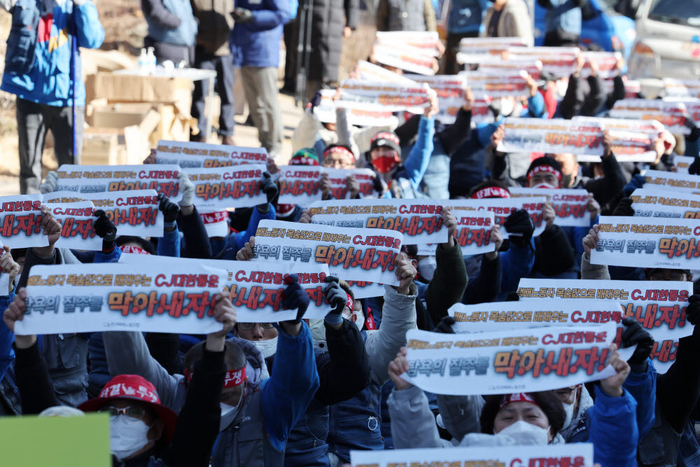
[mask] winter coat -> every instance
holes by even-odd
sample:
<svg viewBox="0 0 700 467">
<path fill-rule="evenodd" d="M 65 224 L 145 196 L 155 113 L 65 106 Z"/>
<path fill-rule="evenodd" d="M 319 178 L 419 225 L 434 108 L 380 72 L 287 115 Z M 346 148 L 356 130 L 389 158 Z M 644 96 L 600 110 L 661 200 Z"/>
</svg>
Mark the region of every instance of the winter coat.
<svg viewBox="0 0 700 467">
<path fill-rule="evenodd" d="M 209 55 L 222 56 L 230 55 L 230 50 L 228 46 L 228 38 L 234 26 L 234 20 L 232 14 L 236 5 L 234 0 L 190 0 L 194 16 L 202 26 L 197 33 L 196 42 L 197 46 L 205 53 Z"/>
<path fill-rule="evenodd" d="M 376 15 L 376 25 L 378 31 L 437 31 L 437 24 L 435 10 L 430 0 L 379 0 Z"/>
<path fill-rule="evenodd" d="M 427 286 L 425 293 L 425 299 L 426 307 L 432 322 L 436 327 L 443 317 L 447 316 L 449 308 L 455 304 L 460 302 L 467 287 L 468 280 L 466 268 L 461 247 L 456 241 L 455 245 L 451 247 L 447 244 L 438 244 L 436 251 L 436 261 L 437 267 L 433 277 Z"/>
<path fill-rule="evenodd" d="M 534 40 L 532 25 L 532 21 L 526 3 L 522 0 L 508 0 L 501 11 L 501 15 L 498 22 L 497 31 L 497 37 L 519 37 L 525 42 L 526 46 L 533 46 Z M 483 22 L 483 26 L 480 35 L 484 38 L 487 34 L 490 21 L 494 13 L 494 9 L 492 6 L 487 12 Z"/>
<path fill-rule="evenodd" d="M 156 43 L 164 43 L 178 46 L 191 47 L 195 44 L 198 31 L 198 27 L 197 22 L 193 15 L 192 9 L 189 0 L 142 0 L 142 7 L 148 26 L 148 37 Z"/>
<path fill-rule="evenodd" d="M 319 81 L 334 82 L 338 81 L 338 76 L 343 38 L 344 27 L 349 27 L 355 31 L 359 22 L 359 0 L 313 0 L 310 66 L 307 79 Z"/>
<path fill-rule="evenodd" d="M 279 64 L 279 45 L 282 37 L 283 27 L 289 20 L 290 13 L 288 0 L 241 0 L 236 3 L 236 7 L 251 10 L 253 16 L 251 21 L 246 23 L 238 23 L 233 29 L 229 38 L 229 44 L 236 66 L 261 67 L 270 67 L 277 68 Z"/>
<path fill-rule="evenodd" d="M 75 75 L 81 77 L 80 47 L 96 49 L 102 45 L 105 33 L 99 20 L 96 6 L 89 0 L 73 9 L 74 3 L 67 1 L 55 5 L 52 13 L 42 18 L 37 0 L 18 0 L 14 7 L 9 10 L 12 14 L 12 25 L 8 39 L 4 73 L 0 90 L 13 94 L 22 99 L 51 106 L 66 107 L 73 105 L 73 87 L 77 106 L 85 106 L 85 87 L 81 78 L 74 84 L 71 78 L 72 35 L 71 28 L 74 19 L 76 29 L 78 50 L 75 55 Z"/>
</svg>

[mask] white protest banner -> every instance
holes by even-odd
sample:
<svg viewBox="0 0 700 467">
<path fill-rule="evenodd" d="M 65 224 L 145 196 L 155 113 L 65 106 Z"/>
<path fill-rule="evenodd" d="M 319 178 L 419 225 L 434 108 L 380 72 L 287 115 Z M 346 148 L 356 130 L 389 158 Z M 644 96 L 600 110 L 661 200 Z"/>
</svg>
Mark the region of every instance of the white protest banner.
<svg viewBox="0 0 700 467">
<path fill-rule="evenodd" d="M 179 202 L 183 196 L 179 191 L 179 176 L 181 169 L 176 165 L 149 165 L 91 166 L 69 165 L 65 164 L 58 168 L 58 183 L 55 191 L 68 191 L 83 194 L 93 194 L 97 193 L 152 189 L 167 196 L 172 202 Z"/>
<path fill-rule="evenodd" d="M 42 194 L 7 196 L 0 197 L 0 237 L 5 244 L 12 248 L 44 247 L 49 245 L 47 236 L 43 235 L 41 227 L 41 221 L 43 216 L 41 212 Z"/>
<path fill-rule="evenodd" d="M 350 198 L 350 193 L 347 188 L 347 178 L 353 176 L 359 185 L 359 194 L 365 198 L 375 196 L 374 187 L 374 180 L 376 176 L 375 172 L 370 169 L 339 169 L 325 168 L 325 171 L 328 175 L 331 185 L 330 197 L 337 200 Z"/>
<path fill-rule="evenodd" d="M 624 87 L 625 99 L 636 99 L 641 91 L 641 85 L 640 81 L 627 79 L 627 75 L 623 75 L 622 79 Z M 614 92 L 615 86 L 615 81 L 612 79 L 603 80 L 603 88 L 606 94 L 610 94 Z"/>
<path fill-rule="evenodd" d="M 696 175 L 684 174 L 662 171 L 652 170 L 648 170 L 643 173 L 645 180 L 645 189 L 658 188 L 667 188 L 676 191 L 681 191 L 690 192 L 696 194 L 700 194 L 700 176 Z"/>
<path fill-rule="evenodd" d="M 595 324 L 604 324 L 612 322 L 619 324 L 624 316 L 621 305 L 614 300 L 594 300 L 570 301 L 541 298 L 534 299 L 486 303 L 475 305 L 454 304 L 447 312 L 455 319 L 454 331 L 458 333 L 483 332 L 494 332 L 509 329 L 527 329 L 548 326 L 589 326 Z M 550 284 L 549 280 L 534 280 L 541 284 Z M 522 288 L 522 278 L 520 284 Z"/>
<path fill-rule="evenodd" d="M 700 219 L 700 195 L 696 195 L 676 190 L 663 190 L 652 185 L 652 188 L 636 189 L 630 197 L 633 202 L 632 207 L 635 217 L 666 218 L 679 218 Z"/>
<path fill-rule="evenodd" d="M 403 244 L 412 244 L 445 243 L 448 239 L 448 232 L 442 222 L 442 214 L 443 201 L 429 200 L 414 200 L 388 199 L 374 200 L 361 199 L 357 200 L 342 200 L 324 201 L 313 203 L 309 208 L 313 223 L 344 228 L 379 229 L 395 230 L 403 234 Z"/>
<path fill-rule="evenodd" d="M 408 78 L 404 75 L 396 73 L 385 68 L 363 60 L 359 60 L 354 71 L 357 73 L 356 79 L 373 82 L 389 82 L 398 83 L 410 86 L 415 86 L 417 83 Z M 333 90 L 326 90 L 334 93 L 336 92 Z"/>
<path fill-rule="evenodd" d="M 256 261 L 277 261 L 309 263 L 324 263 L 328 265 L 330 274 L 345 280 L 367 281 L 393 285 L 400 284 L 394 273 L 396 256 L 400 253 L 403 237 L 401 233 L 382 229 L 375 230 L 342 228 L 304 224 L 292 224 L 281 221 L 262 220 L 259 224 L 255 237 L 254 257 Z"/>
<path fill-rule="evenodd" d="M 487 62 L 482 62 L 479 66 L 478 71 L 488 74 L 501 73 L 511 75 L 518 74 L 524 71 L 534 79 L 539 79 L 542 72 L 542 65 L 541 61 L 537 60 L 517 58 L 513 58 L 506 61 L 501 60 L 499 56 L 498 58 L 490 58 Z"/>
<path fill-rule="evenodd" d="M 391 111 L 376 110 L 344 109 L 342 100 L 334 101 L 335 90 L 321 90 L 321 99 L 319 104 L 313 108 L 313 112 L 320 122 L 325 123 L 336 123 L 337 112 L 340 108 L 344 112 L 349 124 L 359 126 L 365 126 L 372 127 L 383 126 L 394 127 L 398 126 L 398 120 Z"/>
<path fill-rule="evenodd" d="M 596 249 L 592 250 L 590 260 L 591 264 L 674 269 L 694 269 L 697 265 L 697 259 L 700 255 L 700 220 L 690 219 L 673 219 L 630 217 L 610 217 L 602 216 L 599 221 L 599 239 Z"/>
<path fill-rule="evenodd" d="M 222 269 L 227 272 L 222 290 L 230 293 L 230 299 L 237 312 L 237 322 L 252 323 L 276 322 L 296 319 L 297 309 L 286 310 L 282 306 L 282 294 L 287 285 L 284 280 L 291 274 L 297 274 L 299 283 L 306 292 L 310 300 L 309 306 L 304 316 L 310 319 L 323 319 L 330 309 L 323 292 L 327 284 L 324 280 L 328 273 L 328 267 L 324 264 L 267 263 L 244 261 L 208 260 L 167 257 L 125 253 L 120 256 L 120 263 L 147 265 L 168 265 L 175 264 L 177 268 L 189 265 L 199 265 L 215 269 Z"/>
<path fill-rule="evenodd" d="M 439 112 L 435 118 L 445 124 L 453 124 L 460 108 L 465 104 L 464 95 L 467 80 L 465 75 L 439 75 L 433 76 L 407 75 L 414 81 L 420 83 L 427 83 L 432 89 L 436 91 L 439 103 Z"/>
<path fill-rule="evenodd" d="M 177 159 L 178 156 L 196 156 L 210 162 L 206 165 L 201 168 L 237 165 L 242 164 L 266 164 L 268 160 L 267 150 L 264 148 L 240 147 L 215 144 L 209 144 L 201 142 L 189 142 L 171 141 L 159 140 L 156 152 L 156 156 L 159 164 L 169 162 L 161 162 L 162 159 L 166 159 L 170 156 L 174 157 L 174 164 L 178 164 Z"/>
<path fill-rule="evenodd" d="M 664 89 L 666 92 L 666 96 L 671 97 L 696 98 L 700 98 L 700 81 L 680 80 L 669 78 L 663 78 Z"/>
<path fill-rule="evenodd" d="M 278 203 L 282 204 L 294 204 L 305 207 L 316 201 L 322 200 L 322 193 L 320 189 L 320 182 L 322 174 L 326 172 L 325 168 L 318 166 L 280 166 L 279 193 Z"/>
<path fill-rule="evenodd" d="M 573 47 L 533 47 L 529 48 L 517 47 L 508 49 L 510 59 L 524 59 L 526 58 L 538 60 L 542 63 L 542 69 L 557 77 L 567 77 L 574 73 L 577 65 L 576 62 L 580 49 Z"/>
<path fill-rule="evenodd" d="M 510 96 L 517 97 L 529 97 L 530 93 L 524 73 L 513 73 L 495 70 L 488 73 L 480 71 L 469 71 L 457 75 L 466 77 L 469 86 L 476 97 L 484 97 L 497 98 Z"/>
<path fill-rule="evenodd" d="M 558 189 L 536 188 L 528 188 L 508 187 L 512 197 L 517 198 L 545 197 L 551 201 L 556 214 L 554 223 L 563 227 L 590 227 L 590 215 L 587 210 L 587 205 L 589 197 L 586 189 Z"/>
<path fill-rule="evenodd" d="M 457 227 L 454 234 L 455 241 L 460 245 L 463 255 L 476 255 L 483 254 L 495 251 L 495 244 L 490 242 L 491 236 L 491 229 L 494 223 L 495 216 L 493 212 L 453 210 L 457 223 Z M 436 254 L 437 244 L 418 245 L 418 255 L 424 255 L 431 256 Z"/>
<path fill-rule="evenodd" d="M 375 44 L 386 45 L 404 44 L 409 47 L 419 49 L 421 54 L 437 57 L 439 56 L 438 43 L 440 39 L 437 32 L 423 31 L 391 31 L 389 32 L 377 31 Z"/>
<path fill-rule="evenodd" d="M 342 106 L 347 109 L 390 111 L 398 111 L 405 110 L 417 114 L 421 114 L 425 108 L 430 106 L 430 95 L 428 85 L 410 85 L 401 83 L 385 82 L 375 82 L 362 80 L 348 79 L 340 83 Z"/>
<path fill-rule="evenodd" d="M 252 207 L 267 202 L 267 198 L 260 188 L 260 184 L 263 174 L 266 170 L 266 166 L 258 164 L 246 164 L 237 166 L 202 169 L 192 169 L 188 171 L 188 177 L 195 187 L 194 205 L 202 209 L 218 209 Z"/>
<path fill-rule="evenodd" d="M 682 121 L 685 122 L 689 119 L 693 122 L 700 122 L 700 99 L 693 97 L 665 97 L 663 101 L 670 104 L 679 104 L 684 106 L 686 110 L 686 119 Z M 686 134 L 690 133 L 691 129 L 684 126 Z"/>
<path fill-rule="evenodd" d="M 547 391 L 603 379 L 614 374 L 615 370 L 607 364 L 609 348 L 615 336 L 615 322 L 601 325 L 590 326 L 534 328 L 467 334 L 444 334 L 410 329 L 406 335 L 408 352 L 406 356 L 410 369 L 402 378 L 428 392 L 447 395 L 483 395 Z"/>
<path fill-rule="evenodd" d="M 491 97 L 487 96 L 483 96 L 479 97 L 475 96 L 475 101 L 472 107 L 472 123 L 476 124 L 483 123 L 492 123 L 495 121 L 495 117 L 493 113 L 490 108 L 490 105 L 492 101 Z"/>
<path fill-rule="evenodd" d="M 460 218 L 469 217 L 466 213 L 473 214 L 473 210 L 481 213 L 494 212 L 494 222 L 501 227 L 501 233 L 504 239 L 509 238 L 509 232 L 505 229 L 504 225 L 509 215 L 517 210 L 524 209 L 528 212 L 535 226 L 535 230 L 533 236 L 538 236 L 545 230 L 545 224 L 543 221 L 542 210 L 544 203 L 548 200 L 544 197 L 535 197 L 531 198 L 496 198 L 461 200 L 446 200 L 443 205 L 451 207 L 460 223 Z M 467 237 L 474 235 L 478 246 L 484 246 L 486 243 L 479 245 L 482 241 L 486 242 L 490 241 L 490 234 L 485 237 L 481 237 L 486 233 L 477 233 L 481 230 L 477 228 L 474 233 L 468 232 Z M 463 234 L 460 232 L 456 235 L 459 243 Z M 462 222 L 467 222 L 470 224 L 474 221 L 468 220 Z M 479 226 L 477 221 L 476 227 L 487 227 L 485 226 Z M 481 229 L 482 232 L 487 229 Z"/>
<path fill-rule="evenodd" d="M 234 163 L 231 159 L 217 158 L 218 157 L 201 156 L 174 154 L 158 154 L 156 157 L 156 164 L 160 165 L 167 164 L 174 164 L 179 166 L 183 172 L 187 172 L 190 169 L 205 168 L 228 167 L 239 164 Z"/>
<path fill-rule="evenodd" d="M 568 444 L 535 446 L 517 446 L 513 445 L 493 447 L 463 447 L 407 449 L 396 449 L 381 451 L 350 451 L 350 455 L 352 467 L 550 467 L 594 467 L 593 444 L 589 443 Z"/>
<path fill-rule="evenodd" d="M 95 251 L 101 251 L 103 240 L 95 232 L 93 228 L 94 221 L 97 219 L 94 214 L 95 208 L 92 202 L 88 201 L 79 201 L 79 202 L 55 204 L 48 205 L 53 215 L 62 225 L 61 237 L 56 241 L 55 246 L 59 248 L 68 248 L 80 250 Z"/>
<path fill-rule="evenodd" d="M 571 119 L 574 121 L 591 124 L 610 130 L 615 130 L 628 131 L 638 133 L 644 133 L 653 136 L 658 136 L 664 130 L 664 126 L 659 122 L 655 120 L 640 120 L 616 118 L 588 117 L 582 116 L 575 116 Z"/>
<path fill-rule="evenodd" d="M 466 55 L 472 54 L 477 55 L 498 55 L 502 52 L 507 51 L 509 48 L 524 47 L 528 46 L 520 37 L 504 37 L 500 38 L 488 37 L 477 37 L 475 38 L 469 37 L 460 39 L 459 48 L 459 53 Z"/>
<path fill-rule="evenodd" d="M 135 271 L 134 265 L 117 263 L 85 264 L 70 264 L 33 267 L 27 282 L 27 310 L 22 321 L 16 322 L 15 331 L 16 335 L 95 332 L 113 330 L 128 330 L 149 332 L 202 334 L 220 331 L 223 326 L 213 318 L 213 304 L 216 296 L 222 289 L 226 276 L 224 270 L 189 264 L 184 267 L 154 265 Z"/>
<path fill-rule="evenodd" d="M 588 51 L 580 53 L 586 60 L 581 72 L 581 78 L 588 78 L 593 72 L 590 62 L 594 61 L 598 67 L 598 76 L 602 79 L 609 79 L 619 75 L 620 74 L 620 70 L 617 65 L 622 56 L 619 52 L 596 51 L 594 52 Z"/>
<path fill-rule="evenodd" d="M 346 281 L 351 288 L 356 299 L 360 299 L 378 297 L 383 297 L 385 290 L 384 285 L 379 283 L 362 281 Z"/>
<path fill-rule="evenodd" d="M 399 43 L 390 45 L 375 43 L 372 50 L 373 58 L 379 63 L 404 70 L 408 72 L 429 76 L 433 76 L 436 72 L 434 67 L 437 63 L 436 58 L 426 53 L 422 49 Z"/>
<path fill-rule="evenodd" d="M 675 352 L 679 339 L 693 333 L 693 326 L 687 322 L 685 312 L 688 302 L 688 298 L 693 292 L 692 282 L 665 282 L 573 280 L 545 280 L 524 278 L 519 282 L 518 293 L 522 303 L 540 302 L 544 299 L 561 306 L 569 301 L 580 306 L 587 302 L 607 301 L 622 305 L 622 313 L 595 310 L 585 313 L 581 309 L 570 313 L 569 321 L 573 323 L 602 323 L 613 321 L 619 324 L 624 316 L 633 316 L 646 329 L 652 334 L 655 340 L 651 355 L 656 369 L 659 373 L 665 373 L 675 359 Z M 618 327 L 615 343 L 620 347 L 622 328 Z"/>
<path fill-rule="evenodd" d="M 695 158 L 688 156 L 674 156 L 674 160 L 676 171 L 676 173 L 684 174 L 688 174 L 690 165 L 694 162 Z"/>
<path fill-rule="evenodd" d="M 664 130 L 663 125 L 655 120 L 635 120 L 591 117 L 582 117 L 578 116 L 571 119 L 578 122 L 595 124 L 608 130 L 613 140 L 612 151 L 620 162 L 654 162 L 657 156 L 656 152 L 650 149 L 654 139 Z M 580 162 L 601 162 L 600 156 L 580 155 L 576 159 Z"/>
<path fill-rule="evenodd" d="M 686 106 L 680 102 L 671 102 L 659 100 L 631 99 L 617 100 L 609 113 L 610 117 L 639 120 L 655 120 L 659 122 L 672 133 L 689 134 L 689 129 L 683 125 L 687 119 L 684 115 L 687 111 Z"/>
<path fill-rule="evenodd" d="M 577 155 L 594 155 L 599 156 L 603 154 L 602 137 L 603 129 L 594 123 L 583 123 L 570 120 L 560 119 L 506 118 L 504 122 L 505 135 L 497 150 L 501 152 L 533 152 L 556 153 L 569 153 Z"/>
<path fill-rule="evenodd" d="M 163 236 L 164 230 L 164 214 L 159 210 L 159 202 L 155 190 L 132 190 L 123 192 L 109 192 L 88 194 L 68 192 L 55 192 L 44 194 L 44 202 L 49 206 L 55 203 L 73 203 L 79 201 L 91 201 L 96 210 L 103 210 L 107 216 L 117 227 L 119 235 L 151 237 L 159 238 Z"/>
</svg>

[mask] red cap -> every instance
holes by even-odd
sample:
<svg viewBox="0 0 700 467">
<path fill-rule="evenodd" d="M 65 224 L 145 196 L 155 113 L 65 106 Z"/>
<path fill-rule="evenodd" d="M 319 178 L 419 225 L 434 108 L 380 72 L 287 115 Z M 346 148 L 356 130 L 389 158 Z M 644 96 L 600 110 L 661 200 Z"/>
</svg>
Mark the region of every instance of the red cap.
<svg viewBox="0 0 700 467">
<path fill-rule="evenodd" d="M 165 427 L 164 434 L 164 442 L 169 443 L 174 433 L 177 421 L 177 414 L 167 407 L 161 405 L 159 397 L 155 388 L 152 384 L 142 377 L 137 375 L 120 375 L 111 379 L 103 388 L 98 397 L 87 401 L 80 405 L 78 409 L 88 412 L 93 412 L 98 410 L 112 400 L 136 400 L 149 406 L 163 422 Z"/>
</svg>

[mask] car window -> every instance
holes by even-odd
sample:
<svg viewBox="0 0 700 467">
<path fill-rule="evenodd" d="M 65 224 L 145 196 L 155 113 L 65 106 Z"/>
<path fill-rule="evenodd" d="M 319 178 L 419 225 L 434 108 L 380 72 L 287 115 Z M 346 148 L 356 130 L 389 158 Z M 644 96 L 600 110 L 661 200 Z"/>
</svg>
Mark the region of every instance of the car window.
<svg viewBox="0 0 700 467">
<path fill-rule="evenodd" d="M 668 23 L 686 25 L 696 27 L 700 27 L 700 0 L 653 0 L 652 4 L 649 11 L 649 19 Z"/>
</svg>

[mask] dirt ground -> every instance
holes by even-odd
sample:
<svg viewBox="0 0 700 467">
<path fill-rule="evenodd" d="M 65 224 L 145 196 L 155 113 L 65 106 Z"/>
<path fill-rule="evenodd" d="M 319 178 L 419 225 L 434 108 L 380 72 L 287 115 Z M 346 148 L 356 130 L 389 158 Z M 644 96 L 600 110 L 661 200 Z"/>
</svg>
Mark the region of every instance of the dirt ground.
<svg viewBox="0 0 700 467">
<path fill-rule="evenodd" d="M 141 10 L 139 0 L 94 0 L 99 12 L 100 18 L 106 33 L 102 50 L 117 50 L 137 57 L 147 32 L 147 26 Z M 0 196 L 18 194 L 18 178 L 19 172 L 17 130 L 14 102 L 14 96 L 0 91 Z M 341 60 L 340 79 L 345 78 L 358 60 L 368 57 L 373 42 L 375 29 L 371 18 L 363 11 L 362 23 L 352 37 L 345 40 Z M 293 97 L 280 95 L 280 101 L 284 117 L 286 153 L 292 151 L 288 140 L 302 115 L 302 110 L 294 106 Z M 7 36 L 10 30 L 11 18 L 3 9 L 0 13 L 0 76 L 3 70 Z M 242 145 L 259 146 L 255 128 L 237 125 L 235 135 L 236 143 Z M 57 169 L 53 155 L 52 142 L 49 134 L 43 156 L 44 172 Z"/>
</svg>

